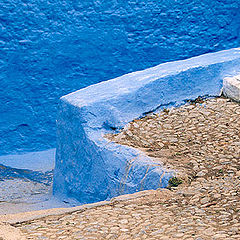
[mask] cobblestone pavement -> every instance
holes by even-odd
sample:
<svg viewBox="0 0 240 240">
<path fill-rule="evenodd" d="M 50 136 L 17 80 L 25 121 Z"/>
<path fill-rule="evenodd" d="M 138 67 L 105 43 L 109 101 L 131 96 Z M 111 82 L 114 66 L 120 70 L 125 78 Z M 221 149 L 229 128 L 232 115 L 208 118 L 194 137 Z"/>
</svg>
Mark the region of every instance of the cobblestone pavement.
<svg viewBox="0 0 240 240">
<path fill-rule="evenodd" d="M 221 98 L 208 99 L 204 101 L 200 98 L 195 101 L 180 107 L 169 110 L 164 110 L 158 114 L 152 114 L 142 119 L 136 120 L 126 126 L 120 134 L 108 136 L 112 141 L 140 148 L 150 156 L 155 157 L 156 161 L 161 162 L 168 168 L 175 169 L 177 173 L 170 189 L 152 191 L 148 191 L 141 197 L 121 202 L 117 201 L 112 201 L 107 205 L 97 207 L 59 216 L 53 216 L 14 225 L 24 233 L 27 239 L 149 239 L 164 239 L 221 240 L 240 239 L 240 121 L 240 105 L 227 99 Z M 173 185 L 183 182 L 178 187 Z"/>
</svg>

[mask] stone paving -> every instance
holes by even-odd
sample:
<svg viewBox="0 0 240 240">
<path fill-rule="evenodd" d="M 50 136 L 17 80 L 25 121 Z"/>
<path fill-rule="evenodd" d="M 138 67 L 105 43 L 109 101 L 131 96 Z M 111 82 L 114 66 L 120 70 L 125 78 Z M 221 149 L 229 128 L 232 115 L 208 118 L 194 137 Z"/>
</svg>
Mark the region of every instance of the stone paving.
<svg viewBox="0 0 240 240">
<path fill-rule="evenodd" d="M 119 134 L 108 136 L 112 141 L 139 148 L 158 162 L 162 162 L 165 167 L 176 170 L 176 177 L 169 189 L 162 189 L 147 191 L 135 198 L 123 201 L 112 200 L 107 204 L 69 214 L 48 217 L 14 225 L 21 230 L 27 239 L 155 239 L 163 240 L 168 239 L 208 240 L 212 239 L 219 240 L 240 239 L 240 123 L 239 119 L 240 113 L 240 104 L 223 98 L 204 99 L 199 98 L 180 107 L 171 109 L 165 109 L 158 113 L 154 113 L 127 125 Z M 175 187 L 174 183 L 182 183 Z"/>
</svg>

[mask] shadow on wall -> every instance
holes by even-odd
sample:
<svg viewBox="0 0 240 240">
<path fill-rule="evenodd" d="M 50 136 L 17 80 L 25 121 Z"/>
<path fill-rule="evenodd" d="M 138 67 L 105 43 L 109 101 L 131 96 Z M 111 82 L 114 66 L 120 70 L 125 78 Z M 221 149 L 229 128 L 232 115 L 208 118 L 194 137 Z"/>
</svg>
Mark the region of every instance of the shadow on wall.
<svg viewBox="0 0 240 240">
<path fill-rule="evenodd" d="M 86 86 L 130 72 L 146 68 L 164 62 L 181 59 L 213 51 L 240 46 L 240 1 L 232 0 L 225 1 L 215 0 L 210 1 L 204 0 L 191 0 L 176 1 L 172 0 L 132 1 L 125 0 L 93 1 L 68 0 L 64 1 L 9 1 L 3 0 L 0 11 L 1 38 L 0 43 L 1 47 L 0 98 L 0 155 L 17 152 L 42 150 L 50 148 L 55 146 L 55 124 L 57 99 L 61 96 Z"/>
</svg>

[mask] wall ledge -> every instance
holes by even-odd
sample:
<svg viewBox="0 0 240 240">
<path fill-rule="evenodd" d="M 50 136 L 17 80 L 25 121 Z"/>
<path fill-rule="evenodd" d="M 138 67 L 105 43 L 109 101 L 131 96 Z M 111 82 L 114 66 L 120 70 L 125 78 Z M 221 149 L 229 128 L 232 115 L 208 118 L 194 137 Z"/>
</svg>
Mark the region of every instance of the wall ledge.
<svg viewBox="0 0 240 240">
<path fill-rule="evenodd" d="M 144 115 L 148 112 L 153 111 L 163 105 L 177 105 L 182 103 L 187 99 L 194 99 L 202 95 L 216 96 L 220 94 L 224 78 L 239 75 L 240 57 L 240 49 L 238 48 L 212 53 L 180 61 L 165 63 L 143 71 L 135 72 L 108 81 L 93 85 L 62 97 L 60 101 L 57 125 L 57 148 L 53 190 L 54 194 L 62 198 L 63 196 L 74 197 L 82 203 L 90 203 L 105 200 L 123 194 L 133 193 L 141 190 L 154 189 L 167 186 L 169 178 L 174 175 L 173 171 L 166 170 L 160 164 L 156 165 L 152 159 L 136 149 L 120 145 L 107 141 L 103 136 L 108 133 L 114 133 L 125 126 L 129 122 Z"/>
</svg>

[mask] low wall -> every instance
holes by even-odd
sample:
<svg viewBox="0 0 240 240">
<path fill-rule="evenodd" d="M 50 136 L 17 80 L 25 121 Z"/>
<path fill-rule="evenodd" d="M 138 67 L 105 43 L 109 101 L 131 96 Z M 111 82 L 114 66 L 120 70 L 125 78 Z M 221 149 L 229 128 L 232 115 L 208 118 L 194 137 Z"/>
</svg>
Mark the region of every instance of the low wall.
<svg viewBox="0 0 240 240">
<path fill-rule="evenodd" d="M 240 69 L 240 48 L 200 56 L 185 60 L 167 63 L 142 71 L 131 73 L 118 78 L 90 86 L 65 96 L 61 98 L 57 123 L 57 148 L 53 190 L 55 195 L 63 195 L 76 198 L 83 203 L 99 201 L 124 193 L 130 193 L 145 189 L 152 189 L 160 187 L 166 187 L 169 179 L 174 173 L 164 170 L 161 165 L 157 165 L 147 156 L 135 149 L 110 142 L 103 138 L 104 134 L 117 131 L 130 121 L 142 116 L 149 111 L 153 111 L 163 105 L 172 104 L 180 104 L 187 99 L 193 99 L 201 95 L 218 95 L 221 91 L 223 78 L 236 75 Z"/>
</svg>

